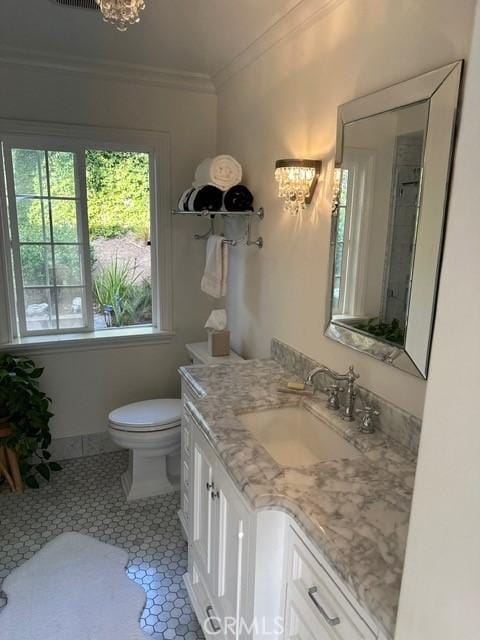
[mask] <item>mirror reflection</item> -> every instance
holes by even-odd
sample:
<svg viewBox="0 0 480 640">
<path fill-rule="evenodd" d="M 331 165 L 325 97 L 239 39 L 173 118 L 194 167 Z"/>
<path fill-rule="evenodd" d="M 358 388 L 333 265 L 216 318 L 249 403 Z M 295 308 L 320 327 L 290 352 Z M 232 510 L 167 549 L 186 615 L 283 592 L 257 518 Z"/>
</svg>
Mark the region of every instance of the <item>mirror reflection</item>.
<svg viewBox="0 0 480 640">
<path fill-rule="evenodd" d="M 334 234 L 334 250 L 332 296 L 332 321 L 366 333 L 382 341 L 403 347 L 405 343 L 420 204 L 424 146 L 428 118 L 429 104 L 427 100 L 348 123 L 344 125 L 342 164 L 336 171 L 337 189 Z"/>
</svg>

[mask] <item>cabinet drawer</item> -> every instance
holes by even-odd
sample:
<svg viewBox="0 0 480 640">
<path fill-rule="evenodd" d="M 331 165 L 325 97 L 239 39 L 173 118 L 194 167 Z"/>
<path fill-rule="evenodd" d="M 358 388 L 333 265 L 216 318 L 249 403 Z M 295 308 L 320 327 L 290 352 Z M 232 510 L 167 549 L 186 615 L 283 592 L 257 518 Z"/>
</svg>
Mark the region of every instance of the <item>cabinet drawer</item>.
<svg viewBox="0 0 480 640">
<path fill-rule="evenodd" d="M 212 604 L 212 600 L 207 587 L 203 579 L 198 566 L 193 561 L 192 570 L 192 586 L 194 597 L 197 618 L 201 626 L 206 638 L 214 637 L 217 638 L 223 638 L 224 636 L 221 629 L 222 625 L 221 620 L 218 615 Z"/>
<path fill-rule="evenodd" d="M 315 619 L 312 620 L 312 616 L 302 601 L 293 597 L 290 589 L 287 593 L 287 599 L 285 615 L 285 623 L 284 640 L 320 640 L 324 637 L 319 635 Z"/>
<path fill-rule="evenodd" d="M 355 606 L 339 587 L 326 568 L 315 557 L 294 531 L 290 529 L 290 550 L 288 570 L 288 586 L 289 600 L 296 603 L 298 609 L 302 607 L 315 619 L 317 627 L 316 634 L 316 639 L 355 640 L 373 640 L 378 636 L 367 623 Z"/>
</svg>

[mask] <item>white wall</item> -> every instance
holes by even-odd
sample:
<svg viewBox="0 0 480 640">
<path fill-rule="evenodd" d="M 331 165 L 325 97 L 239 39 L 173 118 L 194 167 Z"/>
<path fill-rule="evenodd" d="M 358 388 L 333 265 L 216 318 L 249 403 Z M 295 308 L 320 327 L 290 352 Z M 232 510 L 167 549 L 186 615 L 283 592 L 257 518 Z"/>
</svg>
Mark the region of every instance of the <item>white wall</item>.
<svg viewBox="0 0 480 640">
<path fill-rule="evenodd" d="M 46 367 L 42 385 L 53 398 L 52 434 L 56 437 L 85 434 L 104 430 L 109 410 L 124 403 L 156 396 L 179 395 L 177 367 L 186 361 L 185 342 L 200 340 L 204 335 L 203 326 L 212 305 L 211 299 L 200 293 L 199 285 L 204 258 L 205 244 L 192 239 L 193 231 L 204 230 L 202 221 L 174 218 L 173 229 L 174 325 L 177 333 L 174 343 L 35 356 L 36 361 Z M 192 179 L 196 164 L 215 150 L 216 120 L 216 97 L 212 95 L 126 83 L 74 73 L 34 70 L 21 67 L 4 67 L 0 66 L 0 85 L 3 89 L 0 104 L 0 117 L 127 128 L 151 129 L 169 132 L 171 141 L 171 192 L 173 201 Z"/>
<path fill-rule="evenodd" d="M 474 0 L 401 0 L 346 0 L 310 27 L 286 38 L 225 84 L 219 91 L 218 151 L 232 153 L 244 164 L 248 183 L 256 195 L 257 204 L 266 207 L 266 218 L 259 226 L 265 241 L 265 249 L 233 249 L 228 306 L 234 346 L 248 357 L 268 355 L 270 337 L 276 336 L 316 359 L 341 370 L 352 362 L 360 371 L 362 384 L 418 416 L 422 415 L 425 387 L 424 382 L 329 340 L 323 337 L 327 292 L 327 271 L 329 248 L 329 203 L 335 139 L 337 105 L 466 56 L 468 51 Z M 301 218 L 291 218 L 283 213 L 281 203 L 276 197 L 276 185 L 273 175 L 275 159 L 284 157 L 323 158 L 326 166 L 315 201 Z"/>
<path fill-rule="evenodd" d="M 465 89 L 465 96 L 456 156 L 436 321 L 436 330 L 432 348 L 430 376 L 427 388 L 424 418 L 397 626 L 396 640 L 477 640 L 480 636 L 480 428 L 478 401 L 480 350 L 479 328 L 480 324 L 480 218 L 478 208 L 480 197 L 477 160 L 480 143 L 480 14 L 478 10 Z"/>
</svg>

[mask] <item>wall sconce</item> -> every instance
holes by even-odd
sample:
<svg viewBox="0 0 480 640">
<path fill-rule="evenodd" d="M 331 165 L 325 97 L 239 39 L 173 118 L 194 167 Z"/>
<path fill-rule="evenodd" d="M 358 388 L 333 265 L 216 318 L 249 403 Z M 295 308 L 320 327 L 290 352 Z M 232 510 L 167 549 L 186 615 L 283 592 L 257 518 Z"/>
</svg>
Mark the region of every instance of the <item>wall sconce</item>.
<svg viewBox="0 0 480 640">
<path fill-rule="evenodd" d="M 281 159 L 275 162 L 275 178 L 279 184 L 278 196 L 284 199 L 284 210 L 295 216 L 299 215 L 304 209 L 306 204 L 310 204 L 317 184 L 322 164 L 320 160 Z"/>
</svg>

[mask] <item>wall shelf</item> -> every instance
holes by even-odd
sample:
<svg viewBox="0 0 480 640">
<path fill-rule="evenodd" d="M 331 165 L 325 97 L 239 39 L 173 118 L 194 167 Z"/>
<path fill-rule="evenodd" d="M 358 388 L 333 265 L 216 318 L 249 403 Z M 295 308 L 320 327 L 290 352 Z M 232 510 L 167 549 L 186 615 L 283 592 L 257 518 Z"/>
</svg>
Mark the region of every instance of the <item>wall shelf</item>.
<svg viewBox="0 0 480 640">
<path fill-rule="evenodd" d="M 191 216 L 197 216 L 208 217 L 218 215 L 225 217 L 249 217 L 256 216 L 260 219 L 264 219 L 264 211 L 263 207 L 258 208 L 260 209 L 249 211 L 206 211 L 208 210 L 200 211 L 186 211 L 175 209 L 174 208 L 171 212 L 172 215 Z"/>
<path fill-rule="evenodd" d="M 251 240 L 251 225 L 252 217 L 257 216 L 261 221 L 264 217 L 264 210 L 261 206 L 259 209 L 250 211 L 186 211 L 175 209 L 171 211 L 171 215 L 188 216 L 198 216 L 208 218 L 210 223 L 210 228 L 203 234 L 195 234 L 193 239 L 206 239 L 215 233 L 214 226 L 215 216 L 219 215 L 225 218 L 242 218 L 246 220 L 246 232 L 244 238 L 240 239 L 229 239 L 225 238 L 223 242 L 231 246 L 238 246 L 243 245 L 247 246 L 256 245 L 259 249 L 263 248 L 264 241 L 261 235 L 255 240 Z"/>
</svg>

